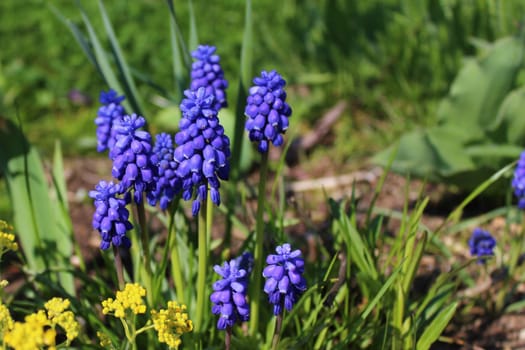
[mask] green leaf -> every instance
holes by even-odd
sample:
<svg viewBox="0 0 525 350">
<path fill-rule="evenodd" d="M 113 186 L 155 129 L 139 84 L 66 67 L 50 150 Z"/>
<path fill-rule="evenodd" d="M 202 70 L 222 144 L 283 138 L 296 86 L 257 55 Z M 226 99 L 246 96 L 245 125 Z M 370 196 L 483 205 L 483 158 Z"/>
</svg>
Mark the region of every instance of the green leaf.
<svg viewBox="0 0 525 350">
<path fill-rule="evenodd" d="M 45 269 L 64 270 L 69 266 L 69 259 L 71 255 L 71 234 L 69 217 L 64 205 L 60 203 L 59 197 L 65 198 L 65 186 L 63 182 L 63 173 L 56 168 L 52 171 L 55 183 L 62 182 L 55 189 L 56 200 L 51 200 L 49 188 L 40 157 L 34 147 L 29 144 L 20 128 L 11 121 L 0 117 L 0 168 L 5 176 L 14 213 L 14 226 L 23 249 L 29 269 L 35 273 L 42 273 Z M 58 272 L 58 278 L 65 290 L 72 294 L 74 290 L 72 275 L 66 272 Z M 59 159 L 60 155 L 58 150 L 55 158 L 58 162 L 57 167 L 61 165 Z"/>
<path fill-rule="evenodd" d="M 459 302 L 456 301 L 444 308 L 439 314 L 425 329 L 425 330 L 417 342 L 416 348 L 419 350 L 424 350 L 429 349 L 432 344 L 436 341 L 450 321 L 454 315 Z"/>
<path fill-rule="evenodd" d="M 103 21 L 104 27 L 110 43 L 115 62 L 123 79 L 124 86 L 126 90 L 127 94 L 126 94 L 130 101 L 132 107 L 132 111 L 140 115 L 144 115 L 141 98 L 137 90 L 129 68 L 123 55 L 109 18 L 106 11 L 102 0 L 99 0 L 98 4 Z M 120 93 L 124 93 L 121 89 Z"/>
<path fill-rule="evenodd" d="M 523 112 L 525 109 L 525 86 L 523 86 L 510 92 L 502 103 L 494 122 L 490 127 L 490 131 L 491 139 L 499 143 L 507 143 L 524 146 L 525 142 L 523 137 L 525 134 L 525 118 L 523 118 Z"/>
<path fill-rule="evenodd" d="M 183 59 L 183 55 L 181 46 L 183 45 L 182 38 L 176 19 L 174 6 L 172 0 L 167 1 L 170 11 L 170 40 L 172 52 L 173 66 L 174 79 L 176 87 L 176 100 L 181 101 L 183 97 L 183 92 L 186 88 L 187 66 Z"/>
<path fill-rule="evenodd" d="M 465 130 L 472 131 L 486 129 L 493 121 L 503 100 L 512 87 L 518 72 L 522 68 L 523 60 L 523 44 L 518 37 L 507 37 L 497 41 L 477 59 L 468 59 L 451 86 L 449 94 L 440 104 L 437 114 L 440 125 L 447 124 Z"/>
<path fill-rule="evenodd" d="M 87 30 L 90 42 L 94 50 L 94 55 L 100 72 L 108 87 L 115 89 L 119 93 L 124 93 L 125 91 L 122 86 L 111 66 L 109 58 L 102 46 L 90 21 L 86 13 L 77 0 L 77 7 L 78 7 Z M 133 110 L 129 100 L 125 99 L 122 103 L 125 108 L 129 111 Z"/>
</svg>

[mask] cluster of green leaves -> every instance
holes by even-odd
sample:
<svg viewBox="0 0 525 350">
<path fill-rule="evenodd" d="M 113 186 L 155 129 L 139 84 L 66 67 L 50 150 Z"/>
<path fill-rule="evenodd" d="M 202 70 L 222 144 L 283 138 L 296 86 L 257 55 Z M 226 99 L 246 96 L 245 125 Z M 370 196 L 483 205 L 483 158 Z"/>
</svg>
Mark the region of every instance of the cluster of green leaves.
<svg viewBox="0 0 525 350">
<path fill-rule="evenodd" d="M 402 136 L 397 146 L 398 153 L 393 165 L 394 170 L 456 185 L 465 190 L 471 190 L 489 176 L 504 165 L 518 158 L 525 144 L 523 137 L 525 133 L 525 127 L 521 113 L 525 107 L 524 102 L 525 86 L 516 82 L 523 71 L 525 47 L 525 30 L 519 36 L 500 39 L 492 44 L 485 43 L 478 57 L 467 60 L 451 86 L 449 94 L 441 101 L 437 113 L 438 124 L 425 129 L 412 131 Z M 384 164 L 391 151 L 391 148 L 376 156 L 376 160 Z"/>
</svg>

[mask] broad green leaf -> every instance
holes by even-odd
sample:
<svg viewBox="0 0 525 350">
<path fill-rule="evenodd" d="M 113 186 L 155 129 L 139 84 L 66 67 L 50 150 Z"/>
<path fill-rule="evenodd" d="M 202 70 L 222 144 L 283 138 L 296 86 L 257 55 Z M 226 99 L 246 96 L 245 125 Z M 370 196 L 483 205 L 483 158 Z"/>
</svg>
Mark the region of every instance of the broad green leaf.
<svg viewBox="0 0 525 350">
<path fill-rule="evenodd" d="M 23 249 L 30 270 L 35 273 L 42 273 L 45 269 L 64 270 L 70 265 L 69 260 L 71 253 L 71 233 L 69 217 L 59 199 L 59 192 L 64 190 L 65 185 L 58 185 L 63 189 L 57 188 L 56 199 L 51 201 L 49 187 L 39 155 L 26 139 L 21 129 L 10 120 L 0 118 L 0 167 L 6 179 L 14 214 L 14 226 Z M 74 292 L 72 275 L 66 272 L 58 272 L 58 277 L 62 283 L 62 287 L 70 293 Z M 64 175 L 57 174 L 58 179 Z M 56 168 L 53 172 L 59 172 Z"/>
<path fill-rule="evenodd" d="M 523 146 L 525 143 L 525 118 L 523 118 L 523 111 L 525 111 L 525 85 L 508 94 L 503 102 L 493 123 L 490 131 L 491 139 L 499 143 L 506 143 Z"/>
<path fill-rule="evenodd" d="M 424 350 L 429 349 L 432 344 L 437 340 L 454 315 L 459 302 L 456 301 L 444 308 L 436 318 L 428 325 L 423 333 L 417 342 L 416 347 L 419 350 Z"/>
<path fill-rule="evenodd" d="M 451 86 L 448 96 L 441 102 L 437 114 L 440 124 L 448 124 L 455 127 L 472 131 L 485 129 L 494 121 L 501 103 L 512 87 L 518 72 L 523 66 L 523 44 L 518 37 L 507 37 L 497 41 L 485 52 L 475 59 L 468 59 Z"/>
</svg>

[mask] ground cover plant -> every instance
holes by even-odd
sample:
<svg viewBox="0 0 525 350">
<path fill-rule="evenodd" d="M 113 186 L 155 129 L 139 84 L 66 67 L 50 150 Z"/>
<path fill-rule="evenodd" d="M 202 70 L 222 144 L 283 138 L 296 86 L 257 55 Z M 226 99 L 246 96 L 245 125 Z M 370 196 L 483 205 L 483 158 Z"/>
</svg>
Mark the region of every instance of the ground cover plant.
<svg viewBox="0 0 525 350">
<path fill-rule="evenodd" d="M 431 202 L 422 185 L 413 197 L 407 185 L 401 211 L 386 211 L 377 204 L 390 168 L 398 165 L 399 150 L 391 150 L 380 158 L 386 169 L 377 180 L 364 207 L 355 181 L 348 196 L 322 198 L 329 215 L 313 240 L 306 235 L 293 235 L 293 229 L 305 216 L 290 216 L 291 203 L 283 175 L 298 113 L 290 96 L 290 77 L 273 68 L 272 60 L 265 58 L 266 69 L 254 70 L 256 59 L 252 2 L 246 1 L 239 55 L 227 58 L 235 72 L 223 70 L 224 56 L 220 37 L 209 43 L 200 43 L 192 2 L 188 5 L 189 41 L 180 25 L 180 16 L 171 0 L 165 4 L 173 88 L 159 89 L 159 97 L 173 102 L 161 123 L 150 117 L 141 86 L 146 79 L 128 61 L 128 56 L 117 37 L 118 31 L 102 0 L 96 2 L 96 17 L 77 2 L 81 24 L 69 20 L 57 5 L 49 10 L 68 29 L 100 78 L 97 111 L 90 117 L 96 142 L 91 146 L 112 164 L 107 172 L 98 172 L 96 182 L 85 196 L 93 210 L 91 230 L 99 248 L 96 258 L 86 259 L 74 233 L 66 185 L 61 142 L 55 142 L 51 167 L 43 163 L 36 146 L 26 137 L 27 124 L 18 117 L 0 119 L 0 166 L 8 189 L 13 216 L 9 223 L 0 221 L 0 266 L 8 278 L 0 283 L 0 333 L 4 349 L 76 348 L 143 349 L 177 348 L 198 349 L 286 349 L 407 348 L 427 349 L 440 344 L 463 345 L 450 328 L 481 308 L 483 317 L 496 317 L 524 309 L 521 298 L 523 238 L 520 215 L 525 188 L 523 159 L 516 161 L 520 144 L 519 136 L 507 140 L 503 135 L 517 131 L 513 125 L 518 118 L 519 94 L 512 94 L 513 104 L 492 130 L 504 125 L 509 127 L 497 135 L 516 146 L 505 154 L 510 159 L 473 183 L 437 227 L 429 227 L 422 219 Z M 461 219 L 467 206 L 502 182 L 507 198 L 505 206 L 469 220 Z M 445 239 L 467 231 L 470 237 L 456 240 L 469 254 L 463 259 L 456 259 Z M 441 262 L 424 286 L 419 285 L 424 259 L 430 256 Z M 486 221 L 496 216 L 505 217 L 504 234 L 491 234 Z M 518 31 L 515 36 L 494 44 L 494 48 L 512 44 L 511 52 L 523 50 Z M 450 110 L 468 98 L 452 94 L 444 100 Z M 492 109 L 497 109 L 515 81 L 505 85 Z M 344 2 L 330 1 L 325 4 L 333 13 L 345 6 Z M 510 70 L 515 71 L 523 64 L 523 54 L 517 53 Z M 405 5 L 401 11 L 427 11 Z M 491 72 L 501 70 L 481 64 Z M 250 181 L 247 174 L 255 174 L 256 181 Z M 392 231 L 389 220 L 398 222 Z M 479 81 L 462 78 L 477 86 Z"/>
</svg>

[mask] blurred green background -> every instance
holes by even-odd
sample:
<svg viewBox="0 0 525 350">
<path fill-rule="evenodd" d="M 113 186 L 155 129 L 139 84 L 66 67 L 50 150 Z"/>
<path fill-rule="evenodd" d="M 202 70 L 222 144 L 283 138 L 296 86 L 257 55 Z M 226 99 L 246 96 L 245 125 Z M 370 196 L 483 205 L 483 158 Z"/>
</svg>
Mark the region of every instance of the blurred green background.
<svg viewBox="0 0 525 350">
<path fill-rule="evenodd" d="M 290 103 L 294 110 L 292 127 L 297 134 L 311 128 L 324 112 L 342 99 L 350 106 L 338 123 L 328 144 L 316 148 L 310 159 L 322 158 L 330 148 L 331 158 L 340 163 L 361 162 L 392 143 L 405 131 L 435 123 L 437 103 L 445 96 L 465 57 L 476 54 L 476 47 L 503 37 L 519 33 L 525 16 L 525 2 L 521 0 L 374 0 L 362 1 L 338 0 L 289 0 L 285 1 L 259 0 L 253 2 L 254 39 L 253 70 L 255 75 L 262 69 L 276 69 L 288 80 Z M 84 54 L 67 28 L 51 10 L 50 4 L 83 29 L 81 17 L 75 1 L 3 0 L 0 4 L 0 116 L 19 118 L 29 139 L 47 156 L 51 154 L 55 139 L 60 139 L 66 156 L 95 155 L 95 126 L 93 122 L 98 106 L 99 92 L 108 88 Z M 145 104 L 145 114 L 155 130 L 156 121 L 165 118 L 165 108 L 180 103 L 171 98 L 176 85 L 173 79 L 168 6 L 161 0 L 115 0 L 104 2 L 127 60 L 132 69 Z M 200 43 L 215 45 L 230 85 L 228 96 L 233 107 L 239 73 L 239 61 L 244 23 L 245 4 L 244 0 L 212 1 L 197 0 L 193 2 Z M 101 38 L 107 43 L 96 1 L 80 1 Z M 189 35 L 189 1 L 175 1 L 178 24 L 185 35 Z"/>
<path fill-rule="evenodd" d="M 518 0 L 424 0 L 420 1 L 382 0 L 358 1 L 339 0 L 265 1 L 253 2 L 254 26 L 254 71 L 276 68 L 286 77 L 292 87 L 290 93 L 294 103 L 296 123 L 312 124 L 323 111 L 342 98 L 352 103 L 351 113 L 370 119 L 362 127 L 376 128 L 373 132 L 374 144 L 364 148 L 361 142 L 351 142 L 355 138 L 352 118 L 347 118 L 344 130 L 352 133 L 350 143 L 343 152 L 347 155 L 357 152 L 373 152 L 395 139 L 400 132 L 415 124 L 431 123 L 436 101 L 445 94 L 465 55 L 474 54 L 473 38 L 490 41 L 517 32 L 525 9 L 525 2 Z M 93 118 L 97 108 L 99 90 L 107 88 L 78 46 L 69 31 L 49 9 L 51 3 L 75 23 L 81 24 L 81 18 L 74 1 L 5 0 L 0 2 L 0 91 L 1 113 L 8 116 L 19 115 L 31 140 L 48 151 L 57 137 L 61 138 L 69 155 L 92 152 Z M 106 6 L 127 59 L 135 72 L 168 91 L 173 88 L 169 34 L 169 14 L 165 2 L 152 0 L 106 0 Z M 237 77 L 244 16 L 244 0 L 225 1 L 193 1 L 200 42 L 217 46 L 227 77 Z M 160 108 L 153 103 L 158 91 L 139 81 L 139 88 L 147 104 L 147 114 L 156 115 Z M 188 32 L 188 1 L 175 1 L 177 19 L 182 30 Z M 82 1 L 94 24 L 102 25 L 96 1 Z"/>
</svg>

